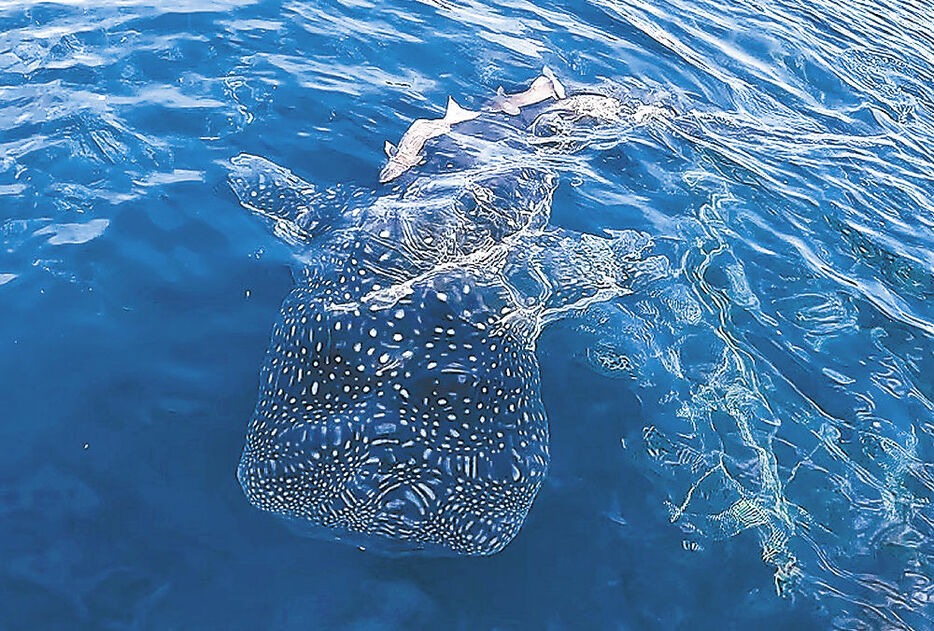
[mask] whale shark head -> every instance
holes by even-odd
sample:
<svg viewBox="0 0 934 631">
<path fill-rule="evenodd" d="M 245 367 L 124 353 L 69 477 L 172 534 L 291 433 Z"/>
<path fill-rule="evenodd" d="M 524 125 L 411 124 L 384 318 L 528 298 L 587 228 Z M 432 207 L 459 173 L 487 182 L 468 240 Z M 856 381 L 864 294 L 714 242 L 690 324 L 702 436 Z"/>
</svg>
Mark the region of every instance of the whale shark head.
<svg viewBox="0 0 934 631">
<path fill-rule="evenodd" d="M 499 327 L 485 300 L 485 280 L 461 270 L 415 284 L 411 292 L 390 306 L 378 309 L 334 307 L 321 297 L 323 288 L 310 281 L 296 287 L 283 304 L 260 378 L 260 393 L 237 474 L 245 494 L 255 506 L 280 516 L 308 535 L 353 543 L 385 554 L 486 555 L 498 552 L 516 535 L 544 478 L 549 463 L 547 422 L 539 394 L 539 374 L 533 350 L 507 327 Z"/>
</svg>

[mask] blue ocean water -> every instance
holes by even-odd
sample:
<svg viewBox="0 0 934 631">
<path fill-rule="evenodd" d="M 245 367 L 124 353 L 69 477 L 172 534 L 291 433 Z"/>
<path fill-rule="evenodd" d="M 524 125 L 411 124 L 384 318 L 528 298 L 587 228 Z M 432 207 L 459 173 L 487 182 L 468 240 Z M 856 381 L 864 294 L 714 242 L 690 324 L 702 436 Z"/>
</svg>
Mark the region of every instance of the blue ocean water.
<svg viewBox="0 0 934 631">
<path fill-rule="evenodd" d="M 283 2 L 128 2 L 113 3 L 0 3 L 0 446 L 0 629 L 595 629 L 929 629 L 934 625 L 934 312 L 934 158 L 934 11 L 927 2 L 759 0 L 592 0 L 588 2 Z M 603 367 L 566 327 L 546 328 L 536 344 L 551 435 L 551 470 L 520 533 L 503 551 L 489 558 L 386 558 L 348 546 L 297 536 L 248 503 L 234 477 L 272 324 L 293 283 L 296 249 L 240 204 L 226 182 L 230 158 L 246 151 L 286 167 L 313 186 L 365 200 L 400 195 L 401 185 L 378 185 L 384 140 L 398 141 L 413 119 L 441 116 L 449 94 L 466 107 L 481 109 L 502 85 L 511 93 L 524 89 L 547 63 L 570 93 L 600 91 L 659 108 L 666 116 L 609 127 L 565 155 L 551 206 L 551 225 L 588 233 L 634 230 L 645 234 L 670 267 L 667 280 L 620 298 L 623 318 L 612 348 L 618 369 Z M 432 152 L 410 177 L 433 171 Z"/>
</svg>

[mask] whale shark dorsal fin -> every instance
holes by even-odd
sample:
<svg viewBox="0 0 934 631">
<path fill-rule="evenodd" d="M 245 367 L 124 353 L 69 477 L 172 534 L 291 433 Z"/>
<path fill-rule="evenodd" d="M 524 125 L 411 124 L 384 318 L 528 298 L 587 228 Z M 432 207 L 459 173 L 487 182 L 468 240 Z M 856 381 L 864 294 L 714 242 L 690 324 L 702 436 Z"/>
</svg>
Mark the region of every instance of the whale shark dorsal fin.
<svg viewBox="0 0 934 631">
<path fill-rule="evenodd" d="M 505 97 L 505 91 L 502 85 L 499 85 L 496 91 L 496 96 L 501 97 Z"/>
<path fill-rule="evenodd" d="M 552 70 L 547 65 L 542 68 L 542 75 L 550 80 L 556 98 L 560 100 L 566 98 L 566 93 L 564 88 Z"/>
<path fill-rule="evenodd" d="M 453 98 L 449 96 L 444 119 L 449 125 L 476 119 L 480 114 L 480 112 L 471 111 L 461 107 Z"/>
<path fill-rule="evenodd" d="M 384 151 L 387 157 L 390 158 L 394 157 L 397 153 L 397 147 L 387 140 L 384 144 Z"/>
</svg>

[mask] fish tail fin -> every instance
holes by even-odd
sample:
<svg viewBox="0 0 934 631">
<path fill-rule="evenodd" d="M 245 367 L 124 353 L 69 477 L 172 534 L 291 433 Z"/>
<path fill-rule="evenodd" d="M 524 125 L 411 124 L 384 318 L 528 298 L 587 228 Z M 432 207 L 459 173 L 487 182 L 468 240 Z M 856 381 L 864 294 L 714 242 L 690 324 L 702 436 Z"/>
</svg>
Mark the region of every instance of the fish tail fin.
<svg viewBox="0 0 934 631">
<path fill-rule="evenodd" d="M 542 68 L 542 73 L 551 83 L 555 97 L 558 99 L 562 99 L 566 98 L 566 91 L 552 70 L 547 65 Z"/>
<path fill-rule="evenodd" d="M 476 119 L 480 114 L 480 112 L 467 110 L 459 105 L 453 98 L 449 96 L 446 110 L 444 118 L 445 122 L 450 125 Z"/>
</svg>

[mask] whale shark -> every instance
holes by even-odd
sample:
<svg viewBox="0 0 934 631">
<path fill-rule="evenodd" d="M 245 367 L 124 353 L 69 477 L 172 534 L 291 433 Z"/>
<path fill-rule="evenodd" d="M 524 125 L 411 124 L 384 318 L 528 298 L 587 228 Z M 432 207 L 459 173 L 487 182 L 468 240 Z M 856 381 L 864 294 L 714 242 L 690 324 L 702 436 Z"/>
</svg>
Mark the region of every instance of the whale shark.
<svg viewBox="0 0 934 631">
<path fill-rule="evenodd" d="M 496 96 L 490 106 L 491 112 L 502 112 L 514 116 L 520 114 L 523 107 L 537 104 L 550 99 L 564 99 L 566 96 L 564 87 L 550 69 L 545 65 L 541 75 L 534 79 L 529 88 L 523 92 L 512 94 L 507 94 L 502 86 L 498 87 Z"/>
<path fill-rule="evenodd" d="M 633 362 L 620 359 L 629 342 L 603 331 L 630 322 L 613 301 L 672 274 L 666 255 L 654 253 L 649 235 L 624 229 L 595 236 L 550 225 L 551 206 L 562 161 L 536 149 L 534 121 L 556 115 L 569 125 L 623 116 L 619 99 L 590 94 L 568 96 L 547 66 L 526 92 L 504 97 L 486 113 L 464 110 L 450 97 L 444 118 L 415 120 L 396 148 L 386 143 L 388 159 L 379 181 L 390 181 L 419 163 L 426 140 L 448 134 L 452 125 L 557 99 L 531 120 L 518 116 L 496 126 L 493 139 L 483 137 L 483 124 L 457 143 L 457 160 L 447 160 L 440 171 L 429 162 L 403 190 L 321 191 L 287 169 L 259 156 L 242 154 L 229 161 L 228 183 L 242 206 L 269 222 L 294 251 L 296 285 L 282 303 L 260 375 L 258 395 L 236 475 L 251 504 L 280 518 L 300 534 L 348 543 L 389 556 L 408 554 L 485 556 L 501 551 L 518 533 L 547 474 L 550 458 L 548 419 L 542 400 L 536 343 L 544 327 L 568 321 L 587 346 L 583 354 L 595 370 L 613 375 Z M 473 155 L 462 142 L 475 136 L 483 148 Z M 496 152 L 481 143 L 496 142 Z"/>
<path fill-rule="evenodd" d="M 259 394 L 236 475 L 249 501 L 307 536 L 343 541 L 385 555 L 415 554 L 484 556 L 501 551 L 518 533 L 546 476 L 550 461 L 548 420 L 542 401 L 536 341 L 544 327 L 595 304 L 631 292 L 640 280 L 665 274 L 665 265 L 645 254 L 652 240 L 631 232 L 591 236 L 548 225 L 557 175 L 535 159 L 516 155 L 498 162 L 434 176 L 398 194 L 384 194 L 337 212 L 322 193 L 286 169 L 258 156 L 242 155 L 231 160 L 228 180 L 241 205 L 273 223 L 297 251 L 296 285 L 281 306 L 260 376 Z"/>
<path fill-rule="evenodd" d="M 448 133 L 453 125 L 475 119 L 480 113 L 464 109 L 449 96 L 444 117 L 437 119 L 417 119 L 413 122 L 405 133 L 397 146 L 392 145 L 389 141 L 385 142 L 384 148 L 388 161 L 379 174 L 379 183 L 387 183 L 397 178 L 422 160 L 422 151 L 425 144 L 428 140 Z"/>
</svg>

